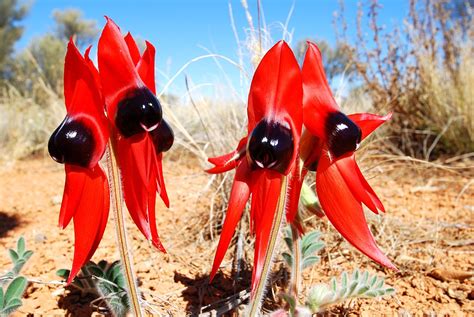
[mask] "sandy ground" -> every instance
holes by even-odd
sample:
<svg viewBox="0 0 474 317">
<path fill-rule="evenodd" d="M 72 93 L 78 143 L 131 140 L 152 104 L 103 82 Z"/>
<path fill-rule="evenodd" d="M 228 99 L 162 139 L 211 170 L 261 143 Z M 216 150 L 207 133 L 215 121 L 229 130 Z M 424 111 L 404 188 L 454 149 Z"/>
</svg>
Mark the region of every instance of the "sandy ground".
<svg viewBox="0 0 474 317">
<path fill-rule="evenodd" d="M 379 243 L 400 270 L 396 272 L 387 271 L 361 255 L 339 237 L 325 219 L 308 219 L 307 224 L 321 229 L 327 246 L 321 254 L 322 259 L 320 264 L 304 272 L 303 295 L 310 286 L 357 267 L 386 276 L 386 283 L 396 288 L 396 295 L 379 300 L 353 300 L 333 306 L 330 311 L 335 314 L 372 316 L 397 314 L 449 316 L 474 315 L 474 282 L 472 275 L 474 268 L 474 197 L 473 170 L 443 170 L 432 167 L 412 168 L 399 163 L 369 170 L 370 181 L 385 204 L 387 212 L 383 217 L 369 216 L 372 229 Z M 209 179 L 201 170 L 198 163 L 182 161 L 165 161 L 166 177 L 172 205 L 168 211 L 159 203 L 157 213 L 159 233 L 169 254 L 154 251 L 128 220 L 136 271 L 143 296 L 149 304 L 148 310 L 156 315 L 179 316 L 198 314 L 201 307 L 214 303 L 248 287 L 250 272 L 244 272 L 241 283 L 233 283 L 234 279 L 230 274 L 232 252 L 228 252 L 223 269 L 212 284 L 208 285 L 208 276 L 217 242 L 209 233 L 209 205 L 211 190 L 203 191 Z M 70 268 L 73 251 L 73 229 L 60 230 L 57 225 L 64 178 L 63 168 L 47 159 L 33 159 L 0 166 L 0 272 L 6 271 L 10 265 L 6 248 L 13 247 L 18 237 L 23 235 L 34 254 L 23 271 L 29 279 L 38 281 L 29 284 L 22 306 L 15 315 L 20 316 L 60 315 L 85 316 L 93 314 L 93 309 L 89 306 L 90 298 L 81 298 L 80 294 L 66 290 L 62 286 L 47 283 L 60 280 L 54 273 L 61 268 Z M 105 236 L 93 258 L 96 262 L 103 259 L 110 261 L 118 259 L 113 223 L 110 219 Z M 281 290 L 281 282 L 270 291 L 266 308 L 277 307 L 281 302 L 274 294 Z M 274 266 L 276 271 L 284 271 L 282 260 L 278 258 Z"/>
</svg>

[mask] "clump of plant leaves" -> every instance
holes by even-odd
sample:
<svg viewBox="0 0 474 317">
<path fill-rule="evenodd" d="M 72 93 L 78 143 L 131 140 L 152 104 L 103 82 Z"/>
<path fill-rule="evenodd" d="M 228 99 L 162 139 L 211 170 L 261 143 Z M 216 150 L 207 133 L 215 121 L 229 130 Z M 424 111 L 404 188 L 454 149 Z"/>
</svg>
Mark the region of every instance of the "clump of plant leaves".
<svg viewBox="0 0 474 317">
<path fill-rule="evenodd" d="M 359 270 L 355 270 L 350 276 L 346 271 L 342 273 L 340 284 L 333 276 L 329 285 L 322 284 L 314 286 L 309 292 L 307 297 L 306 304 L 314 314 L 315 313 L 319 312 L 330 305 L 351 298 L 374 298 L 393 294 L 395 289 L 386 285 L 383 277 L 379 277 L 375 275 L 370 275 L 368 271 L 360 272 Z"/>
<path fill-rule="evenodd" d="M 17 242 L 16 249 L 9 249 L 8 252 L 13 265 L 12 269 L 0 277 L 0 317 L 7 316 L 14 312 L 16 310 L 23 304 L 21 299 L 26 289 L 28 282 L 24 276 L 20 276 L 19 273 L 29 259 L 34 253 L 30 250 L 26 250 L 26 244 L 24 238 L 20 237 Z"/>
<path fill-rule="evenodd" d="M 115 316 L 125 316 L 129 310 L 129 302 L 125 286 L 125 281 L 119 261 L 109 263 L 103 259 L 99 263 L 89 262 L 81 269 L 81 271 L 70 285 L 81 292 L 81 296 L 93 295 L 96 299 L 91 302 L 91 305 L 98 307 L 101 311 L 108 310 Z M 57 275 L 64 279 L 67 279 L 71 270 L 63 269 L 57 270 Z"/>
<path fill-rule="evenodd" d="M 385 284 L 384 278 L 374 275 L 370 275 L 368 271 L 361 272 L 356 269 L 351 275 L 343 271 L 339 284 L 334 276 L 328 284 L 321 284 L 313 286 L 308 293 L 304 306 L 299 305 L 296 295 L 284 293 L 279 295 L 287 304 L 288 313 L 284 310 L 277 311 L 274 316 L 309 316 L 323 311 L 330 305 L 352 298 L 371 298 L 380 297 L 393 294 L 395 289 Z M 325 245 L 320 239 L 321 234 L 317 231 L 313 231 L 302 236 L 300 244 L 301 269 L 307 268 L 319 262 L 321 258 L 316 255 Z M 292 268 L 295 251 L 293 247 L 291 228 L 286 228 L 285 233 L 284 240 L 288 248 L 289 252 L 283 252 L 282 255 L 288 266 Z"/>
</svg>

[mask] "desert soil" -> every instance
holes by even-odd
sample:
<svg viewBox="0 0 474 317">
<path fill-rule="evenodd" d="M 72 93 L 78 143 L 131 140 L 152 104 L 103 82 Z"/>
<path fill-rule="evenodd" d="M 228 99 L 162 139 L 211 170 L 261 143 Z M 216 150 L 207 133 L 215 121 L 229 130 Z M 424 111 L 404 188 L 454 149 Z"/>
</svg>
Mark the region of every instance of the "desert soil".
<svg viewBox="0 0 474 317">
<path fill-rule="evenodd" d="M 331 276 L 339 276 L 342 271 L 357 268 L 386 276 L 386 283 L 396 288 L 396 294 L 382 299 L 348 301 L 332 306 L 329 312 L 339 315 L 356 315 L 455 316 L 474 315 L 474 206 L 473 161 L 462 163 L 472 169 L 441 169 L 435 166 L 413 165 L 398 161 L 390 164 L 384 163 L 366 171 L 371 183 L 385 204 L 387 211 L 382 217 L 368 215 L 373 233 L 381 247 L 399 268 L 398 272 L 386 270 L 361 255 L 341 238 L 324 219 L 310 218 L 306 223 L 322 231 L 326 247 L 322 252 L 320 264 L 304 271 L 303 296 L 310 285 L 328 281 Z M 168 211 L 161 203 L 157 205 L 157 218 L 160 235 L 168 253 L 164 254 L 153 249 L 128 220 L 128 230 L 133 247 L 133 255 L 140 288 L 147 303 L 147 310 L 156 315 L 171 316 L 198 315 L 203 307 L 224 300 L 207 308 L 221 308 L 234 293 L 247 289 L 249 284 L 249 271 L 244 272 L 238 282 L 231 276 L 232 252 L 228 252 L 221 271 L 212 284 L 208 284 L 208 275 L 218 241 L 209 226 L 211 188 L 206 187 L 210 177 L 203 172 L 198 161 L 182 159 L 165 161 L 166 179 L 172 205 Z M 70 268 L 73 252 L 73 227 L 59 230 L 57 223 L 64 180 L 63 167 L 43 158 L 0 164 L 0 274 L 10 267 L 7 249 L 13 247 L 18 237 L 23 236 L 34 254 L 22 272 L 30 281 L 22 306 L 14 316 L 67 315 L 83 317 L 98 313 L 88 304 L 92 300 L 53 281 L 61 281 L 55 273 L 59 268 Z M 109 219 L 106 234 L 92 260 L 118 260 L 113 220 Z M 276 295 L 284 284 L 281 280 L 268 294 L 266 309 L 277 307 L 282 303 Z M 274 265 L 277 276 L 287 274 L 280 256 Z M 245 251 L 250 255 L 253 251 L 249 246 Z"/>
</svg>

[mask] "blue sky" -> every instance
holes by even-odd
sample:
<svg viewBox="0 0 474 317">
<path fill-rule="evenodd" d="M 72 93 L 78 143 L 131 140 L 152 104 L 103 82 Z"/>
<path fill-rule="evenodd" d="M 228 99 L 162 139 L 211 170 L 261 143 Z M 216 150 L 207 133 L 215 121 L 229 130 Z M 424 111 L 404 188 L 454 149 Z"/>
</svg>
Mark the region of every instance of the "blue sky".
<svg viewBox="0 0 474 317">
<path fill-rule="evenodd" d="M 115 0 L 36 0 L 32 5 L 29 15 L 24 21 L 25 31 L 23 37 L 17 44 L 16 49 L 20 50 L 25 47 L 32 38 L 37 37 L 53 29 L 52 11 L 56 9 L 77 8 L 82 10 L 86 18 L 97 20 L 99 28 L 105 24 L 104 15 L 108 15 L 121 27 L 122 31 L 130 31 L 134 35 L 152 42 L 157 50 L 157 66 L 160 72 L 171 76 L 186 63 L 196 57 L 207 54 L 204 48 L 237 61 L 238 47 L 231 26 L 229 12 L 229 2 L 232 7 L 236 27 L 241 41 L 245 36 L 245 30 L 248 26 L 240 0 L 206 0 L 202 1 L 182 0 L 139 0 L 135 1 Z M 270 28 L 274 40 L 281 40 L 282 32 L 278 22 L 284 23 L 293 4 L 294 9 L 288 28 L 293 31 L 293 45 L 299 40 L 310 37 L 334 42 L 335 38 L 333 23 L 333 14 L 338 8 L 338 0 L 261 0 L 266 22 Z M 203 59 L 186 68 L 185 72 L 195 85 L 202 85 L 204 90 L 209 90 L 208 83 L 223 82 L 223 73 L 212 59 Z M 401 23 L 408 10 L 408 1 L 382 0 L 382 7 L 379 20 L 388 27 Z M 354 32 L 357 0 L 346 0 L 345 4 L 350 37 Z M 224 71 L 232 83 L 238 85 L 240 72 L 233 66 L 222 61 Z M 168 90 L 179 95 L 184 92 L 184 75 L 180 75 Z M 257 20 L 256 0 L 247 0 L 256 26 Z M 158 75 L 158 85 L 162 86 L 168 80 L 162 75 Z"/>
</svg>

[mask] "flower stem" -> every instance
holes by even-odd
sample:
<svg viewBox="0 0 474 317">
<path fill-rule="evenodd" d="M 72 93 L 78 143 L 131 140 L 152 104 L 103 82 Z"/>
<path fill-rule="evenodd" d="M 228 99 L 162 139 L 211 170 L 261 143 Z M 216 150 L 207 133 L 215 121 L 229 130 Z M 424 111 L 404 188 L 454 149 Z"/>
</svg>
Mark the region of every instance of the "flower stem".
<svg viewBox="0 0 474 317">
<path fill-rule="evenodd" d="M 301 283 L 301 253 L 300 238 L 298 233 L 298 229 L 292 223 L 291 228 L 292 240 L 293 256 L 292 267 L 290 287 L 290 294 L 292 293 L 297 299 L 298 297 L 299 291 Z"/>
<path fill-rule="evenodd" d="M 122 193 L 119 170 L 118 169 L 115 156 L 111 144 L 108 144 L 107 164 L 109 176 L 109 180 L 111 191 L 112 202 L 117 240 L 121 258 L 122 268 L 125 278 L 130 301 L 130 305 L 136 317 L 142 317 L 142 312 L 139 299 L 139 291 L 135 281 L 136 281 L 133 271 L 131 257 L 130 257 L 124 218 L 123 214 Z"/>
<path fill-rule="evenodd" d="M 272 226 L 269 240 L 262 271 L 261 277 L 258 282 L 252 299 L 251 300 L 249 312 L 248 316 L 256 316 L 262 303 L 267 280 L 271 271 L 271 267 L 273 256 L 276 250 L 277 242 L 283 222 L 285 211 L 285 205 L 287 186 L 287 180 L 286 176 L 283 176 L 279 199 Z"/>
</svg>

